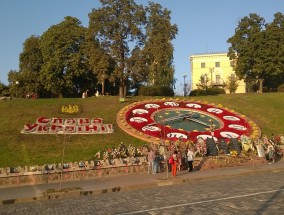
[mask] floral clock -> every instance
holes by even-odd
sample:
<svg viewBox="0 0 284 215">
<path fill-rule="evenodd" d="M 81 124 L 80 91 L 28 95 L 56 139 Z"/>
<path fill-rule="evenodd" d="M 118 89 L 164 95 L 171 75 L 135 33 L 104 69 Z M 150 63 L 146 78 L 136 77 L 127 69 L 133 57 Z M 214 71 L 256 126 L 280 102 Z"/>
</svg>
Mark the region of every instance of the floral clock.
<svg viewBox="0 0 284 215">
<path fill-rule="evenodd" d="M 242 134 L 252 138 L 260 136 L 260 130 L 256 124 L 245 116 L 223 107 L 220 105 L 208 104 L 205 102 L 196 102 L 192 100 L 188 101 L 170 100 L 151 100 L 149 101 L 145 101 L 137 102 L 127 106 L 120 110 L 117 116 L 117 120 L 118 124 L 123 130 L 131 135 L 143 140 L 150 142 L 173 141 L 179 140 L 185 142 L 190 140 L 193 141 L 200 137 L 204 139 L 213 136 L 215 140 L 222 138 L 226 139 L 233 138 L 239 138 Z"/>
</svg>

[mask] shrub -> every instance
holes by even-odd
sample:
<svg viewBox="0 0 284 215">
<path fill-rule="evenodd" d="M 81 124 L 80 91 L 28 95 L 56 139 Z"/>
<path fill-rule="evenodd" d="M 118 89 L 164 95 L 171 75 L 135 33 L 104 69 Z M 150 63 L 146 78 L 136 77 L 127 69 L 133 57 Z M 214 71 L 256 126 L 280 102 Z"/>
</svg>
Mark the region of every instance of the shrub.
<svg viewBox="0 0 284 215">
<path fill-rule="evenodd" d="M 211 87 L 209 88 L 205 89 L 207 90 L 198 89 L 191 91 L 190 96 L 201 96 L 210 95 L 225 94 L 225 90 L 223 88 Z"/>
<path fill-rule="evenodd" d="M 278 86 L 277 91 L 280 92 L 284 92 L 284 84 L 280 84 L 282 85 Z"/>
<path fill-rule="evenodd" d="M 172 88 L 167 86 L 142 86 L 141 88 L 140 86 L 139 93 L 137 93 L 141 96 L 171 96 L 169 97 L 174 96 L 174 92 Z"/>
</svg>

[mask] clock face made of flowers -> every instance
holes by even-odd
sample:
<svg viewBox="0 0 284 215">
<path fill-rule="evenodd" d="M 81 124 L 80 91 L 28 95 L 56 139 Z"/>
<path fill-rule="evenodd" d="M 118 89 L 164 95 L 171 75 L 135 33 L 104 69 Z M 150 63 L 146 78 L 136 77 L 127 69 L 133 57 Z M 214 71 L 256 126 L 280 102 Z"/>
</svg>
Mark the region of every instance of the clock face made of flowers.
<svg viewBox="0 0 284 215">
<path fill-rule="evenodd" d="M 120 110 L 117 116 L 117 120 L 118 124 L 123 130 L 131 135 L 148 142 L 161 142 L 162 139 L 167 142 L 179 140 L 185 142 L 190 140 L 193 141 L 200 137 L 204 139 L 214 136 L 215 141 L 221 138 L 227 139 L 232 138 L 239 138 L 242 134 L 252 138 L 260 136 L 260 130 L 256 124 L 244 116 L 226 108 L 224 108 L 220 105 L 209 104 L 200 102 L 188 101 L 160 100 L 151 100 L 149 101 L 137 102 L 127 106 Z"/>
</svg>

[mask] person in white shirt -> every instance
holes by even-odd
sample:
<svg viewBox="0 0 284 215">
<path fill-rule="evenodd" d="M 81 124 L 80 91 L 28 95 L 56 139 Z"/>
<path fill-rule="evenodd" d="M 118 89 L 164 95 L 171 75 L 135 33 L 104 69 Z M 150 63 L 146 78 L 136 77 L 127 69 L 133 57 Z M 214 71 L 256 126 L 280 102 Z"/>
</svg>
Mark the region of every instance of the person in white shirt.
<svg viewBox="0 0 284 215">
<path fill-rule="evenodd" d="M 188 166 L 188 170 L 190 173 L 193 169 L 193 165 L 194 153 L 192 149 L 193 148 L 188 148 L 187 157 Z"/>
<path fill-rule="evenodd" d="M 148 174 L 152 173 L 153 175 L 154 171 L 154 166 L 155 154 L 152 148 L 148 153 L 148 158 L 147 156 L 148 160 Z"/>
</svg>

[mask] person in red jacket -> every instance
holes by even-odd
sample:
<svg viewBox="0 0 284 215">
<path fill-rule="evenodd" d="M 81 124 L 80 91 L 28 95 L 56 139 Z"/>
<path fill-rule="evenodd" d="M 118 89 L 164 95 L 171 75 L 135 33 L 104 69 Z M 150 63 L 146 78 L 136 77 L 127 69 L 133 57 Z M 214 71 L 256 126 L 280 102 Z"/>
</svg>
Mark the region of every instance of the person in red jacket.
<svg viewBox="0 0 284 215">
<path fill-rule="evenodd" d="M 177 171 L 177 166 L 179 165 L 178 161 L 178 157 L 177 156 L 178 152 L 176 150 L 173 152 L 172 159 L 173 159 L 172 166 L 172 173 L 173 177 L 176 177 Z"/>
</svg>

